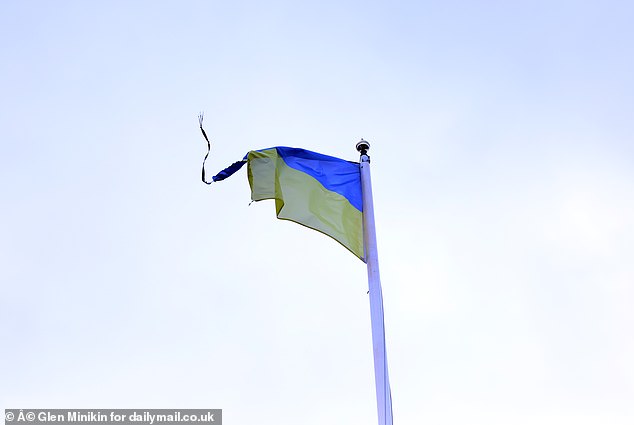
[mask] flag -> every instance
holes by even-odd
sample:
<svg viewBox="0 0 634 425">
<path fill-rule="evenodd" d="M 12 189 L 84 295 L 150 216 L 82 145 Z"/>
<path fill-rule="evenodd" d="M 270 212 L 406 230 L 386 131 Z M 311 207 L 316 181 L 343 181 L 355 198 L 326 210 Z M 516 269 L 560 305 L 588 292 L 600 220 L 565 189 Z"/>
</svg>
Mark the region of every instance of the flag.
<svg viewBox="0 0 634 425">
<path fill-rule="evenodd" d="M 362 189 L 359 163 L 349 161 L 303 149 L 286 147 L 275 147 L 249 152 L 242 160 L 234 163 L 213 177 L 213 181 L 221 181 L 235 173 L 246 163 L 248 178 L 251 189 L 251 199 L 255 201 L 275 199 L 277 218 L 295 222 L 328 235 L 340 243 L 364 262 Z"/>
</svg>

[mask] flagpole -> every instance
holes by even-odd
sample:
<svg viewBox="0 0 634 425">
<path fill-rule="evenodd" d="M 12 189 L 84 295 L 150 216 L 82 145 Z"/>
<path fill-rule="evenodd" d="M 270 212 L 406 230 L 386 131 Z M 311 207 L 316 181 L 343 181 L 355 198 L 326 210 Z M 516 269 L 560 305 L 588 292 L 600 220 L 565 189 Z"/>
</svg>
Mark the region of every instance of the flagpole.
<svg viewBox="0 0 634 425">
<path fill-rule="evenodd" d="M 374 363 L 378 421 L 378 425 L 392 425 L 392 403 L 387 364 L 385 337 L 383 302 L 379 270 L 373 203 L 370 169 L 370 158 L 367 152 L 371 145 L 366 141 L 362 139 L 355 147 L 360 154 L 360 169 L 362 190 L 363 228 L 365 259 L 367 266 L 370 306 Z"/>
</svg>

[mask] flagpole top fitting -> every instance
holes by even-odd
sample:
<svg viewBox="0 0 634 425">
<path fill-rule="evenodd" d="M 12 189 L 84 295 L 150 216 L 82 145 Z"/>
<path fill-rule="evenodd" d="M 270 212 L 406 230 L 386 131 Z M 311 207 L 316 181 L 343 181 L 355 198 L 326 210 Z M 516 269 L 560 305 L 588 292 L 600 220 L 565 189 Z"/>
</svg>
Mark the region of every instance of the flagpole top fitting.
<svg viewBox="0 0 634 425">
<path fill-rule="evenodd" d="M 369 156 L 366 152 L 370 149 L 370 145 L 369 142 L 368 142 L 363 139 L 361 139 L 356 145 L 357 152 L 358 151 L 361 155 L 361 161 L 364 162 L 369 162 Z"/>
<path fill-rule="evenodd" d="M 369 150 L 370 146 L 369 142 L 368 142 L 363 139 L 361 139 L 360 142 L 357 143 L 356 146 L 357 151 L 361 153 L 361 155 L 365 155 L 367 154 L 367 150 Z"/>
</svg>

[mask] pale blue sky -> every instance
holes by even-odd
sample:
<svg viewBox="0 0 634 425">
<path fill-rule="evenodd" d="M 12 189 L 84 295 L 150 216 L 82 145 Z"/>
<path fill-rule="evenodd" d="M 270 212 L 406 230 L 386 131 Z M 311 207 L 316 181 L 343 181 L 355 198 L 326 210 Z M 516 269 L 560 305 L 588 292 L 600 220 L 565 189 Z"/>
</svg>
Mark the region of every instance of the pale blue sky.
<svg viewBox="0 0 634 425">
<path fill-rule="evenodd" d="M 376 422 L 367 284 L 364 265 L 333 240 L 294 224 L 275 220 L 273 202 L 250 203 L 245 171 L 210 188 L 200 182 L 200 166 L 206 147 L 197 127 L 197 113 L 203 109 L 213 148 L 207 171 L 214 173 L 254 149 L 278 145 L 297 146 L 352 160 L 359 159 L 354 147 L 361 136 L 370 141 L 379 249 L 384 293 L 388 350 L 396 424 L 471 425 L 631 425 L 634 420 L 634 142 L 634 5 L 626 1 L 338 2 L 122 2 L 4 2 L 0 4 L 0 196 L 0 339 L 4 341 L 0 364 L 0 407 L 223 408 L 225 424 L 369 424 Z"/>
</svg>

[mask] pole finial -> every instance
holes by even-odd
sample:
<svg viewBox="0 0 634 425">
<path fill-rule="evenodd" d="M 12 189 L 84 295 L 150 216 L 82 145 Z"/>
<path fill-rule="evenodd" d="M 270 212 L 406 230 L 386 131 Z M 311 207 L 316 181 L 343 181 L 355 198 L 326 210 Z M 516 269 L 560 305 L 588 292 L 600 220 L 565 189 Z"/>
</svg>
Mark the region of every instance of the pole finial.
<svg viewBox="0 0 634 425">
<path fill-rule="evenodd" d="M 369 142 L 365 141 L 363 138 L 356 144 L 356 148 L 359 153 L 360 153 L 362 162 L 369 162 L 369 156 L 367 152 L 369 150 L 370 146 Z"/>
<path fill-rule="evenodd" d="M 369 150 L 370 146 L 369 142 L 366 141 L 362 138 L 356 145 L 356 147 L 357 151 L 361 153 L 361 155 L 365 155 L 367 154 L 367 150 Z"/>
</svg>

